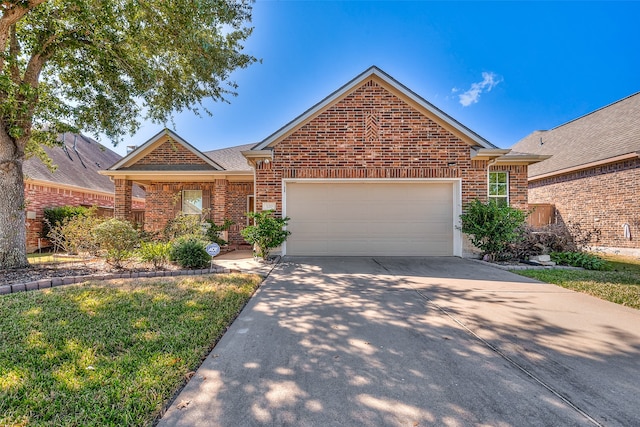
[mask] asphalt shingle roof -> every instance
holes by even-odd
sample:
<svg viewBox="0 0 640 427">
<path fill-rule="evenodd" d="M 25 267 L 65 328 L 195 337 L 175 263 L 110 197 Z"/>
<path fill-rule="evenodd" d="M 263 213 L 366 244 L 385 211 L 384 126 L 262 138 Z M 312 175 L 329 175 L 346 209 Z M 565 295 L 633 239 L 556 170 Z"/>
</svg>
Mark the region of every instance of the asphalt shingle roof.
<svg viewBox="0 0 640 427">
<path fill-rule="evenodd" d="M 552 155 L 550 159 L 528 166 L 529 178 L 558 171 L 634 152 L 640 152 L 640 92 L 550 130 L 534 132 L 512 146 L 513 151 Z"/>
<path fill-rule="evenodd" d="M 58 168 L 52 172 L 37 158 L 27 159 L 23 164 L 23 170 L 26 178 L 81 187 L 93 190 L 114 193 L 114 185 L 108 176 L 99 175 L 98 171 L 106 169 L 121 159 L 121 156 L 90 138 L 82 135 L 64 134 L 64 146 L 44 147 L 45 151 Z M 145 197 L 144 191 L 135 184 L 132 191 L 135 197 Z"/>
<path fill-rule="evenodd" d="M 214 150 L 204 152 L 204 154 L 228 171 L 252 171 L 246 159 L 241 152 L 250 150 L 255 144 L 246 144 L 237 146 Z"/>
</svg>

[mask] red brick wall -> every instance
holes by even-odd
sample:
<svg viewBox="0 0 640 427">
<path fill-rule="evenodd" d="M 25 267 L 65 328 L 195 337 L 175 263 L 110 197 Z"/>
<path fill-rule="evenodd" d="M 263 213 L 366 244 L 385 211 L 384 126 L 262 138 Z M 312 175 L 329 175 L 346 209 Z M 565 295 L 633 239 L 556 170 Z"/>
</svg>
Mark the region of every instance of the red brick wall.
<svg viewBox="0 0 640 427">
<path fill-rule="evenodd" d="M 449 131 L 373 81 L 369 81 L 336 104 L 328 109 L 274 146 L 273 162 L 259 163 L 256 169 L 256 210 L 260 210 L 263 202 L 276 202 L 276 212 L 282 213 L 282 178 L 462 178 L 463 205 L 475 198 L 487 199 L 487 161 L 470 161 L 470 146 Z M 526 166 L 503 166 L 495 169 L 509 170 L 512 186 L 511 205 L 527 207 Z"/>
<path fill-rule="evenodd" d="M 243 244 L 244 240 L 240 235 L 240 229 L 246 226 L 247 196 L 253 193 L 253 183 L 238 183 L 225 180 L 217 180 L 213 182 L 153 182 L 146 186 L 146 202 L 145 229 L 149 231 L 161 231 L 169 220 L 175 217 L 181 209 L 181 191 L 186 190 L 203 190 L 203 209 L 209 209 L 208 219 L 212 219 L 217 224 L 221 224 L 225 218 L 229 218 L 237 223 L 229 232 L 229 243 L 233 245 Z M 219 204 L 224 198 L 224 206 Z"/>
<path fill-rule="evenodd" d="M 558 220 L 566 223 L 579 223 L 583 229 L 601 229 L 600 246 L 620 248 L 640 248 L 640 159 L 636 159 L 609 164 L 558 176 L 530 182 L 529 187 L 529 203 L 548 203 L 555 204 Z M 623 227 L 625 223 L 630 225 L 632 240 L 624 238 Z"/>
<path fill-rule="evenodd" d="M 171 165 L 181 164 L 206 165 L 206 162 L 179 143 L 167 140 L 135 163 L 138 165 L 160 165 L 173 164 Z"/>
<path fill-rule="evenodd" d="M 27 182 L 25 185 L 25 196 L 27 208 L 27 212 L 35 212 L 36 216 L 34 220 L 27 219 L 26 223 L 27 237 L 27 248 L 30 253 L 38 248 L 38 240 L 41 236 L 44 214 L 44 209 L 49 208 L 63 206 L 96 206 L 114 208 L 114 196 L 110 195 L 96 194 L 74 190 L 57 188 Z M 133 200 L 133 209 L 144 209 L 144 202 Z M 42 239 L 41 244 L 43 248 L 49 246 L 49 242 Z"/>
</svg>

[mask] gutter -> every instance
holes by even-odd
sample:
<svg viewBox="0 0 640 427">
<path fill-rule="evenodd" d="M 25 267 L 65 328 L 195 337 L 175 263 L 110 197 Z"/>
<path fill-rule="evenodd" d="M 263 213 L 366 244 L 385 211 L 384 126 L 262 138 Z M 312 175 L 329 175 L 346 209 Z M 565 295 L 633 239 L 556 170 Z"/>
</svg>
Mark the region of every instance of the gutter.
<svg viewBox="0 0 640 427">
<path fill-rule="evenodd" d="M 587 169 L 598 166 L 637 158 L 640 158 L 640 152 L 632 152 L 626 154 L 592 162 L 584 164 L 547 173 L 530 177 L 528 179 L 529 182 L 538 180 L 558 175 L 565 174 L 576 171 Z"/>
</svg>

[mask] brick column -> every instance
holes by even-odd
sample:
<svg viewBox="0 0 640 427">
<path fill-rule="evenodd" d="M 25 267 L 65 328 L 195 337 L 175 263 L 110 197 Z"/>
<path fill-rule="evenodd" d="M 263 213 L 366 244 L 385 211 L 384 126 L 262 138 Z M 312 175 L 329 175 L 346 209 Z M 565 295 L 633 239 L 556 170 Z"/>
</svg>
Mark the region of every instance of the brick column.
<svg viewBox="0 0 640 427">
<path fill-rule="evenodd" d="M 123 179 L 115 179 L 115 196 L 114 217 L 118 219 L 127 220 L 131 221 L 133 219 L 132 214 L 132 181 Z"/>
<path fill-rule="evenodd" d="M 227 216 L 227 195 L 228 181 L 223 179 L 216 179 L 214 183 L 213 194 L 213 207 L 212 218 L 215 224 L 221 225 Z"/>
</svg>

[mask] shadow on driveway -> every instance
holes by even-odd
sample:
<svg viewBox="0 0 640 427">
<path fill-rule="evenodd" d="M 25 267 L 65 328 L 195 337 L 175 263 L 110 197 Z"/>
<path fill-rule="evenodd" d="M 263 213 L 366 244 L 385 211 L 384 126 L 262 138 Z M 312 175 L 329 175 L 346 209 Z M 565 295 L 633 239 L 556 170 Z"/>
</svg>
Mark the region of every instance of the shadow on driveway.
<svg viewBox="0 0 640 427">
<path fill-rule="evenodd" d="M 162 419 L 160 425 L 250 426 L 255 425 L 335 426 L 516 425 L 634 425 L 640 417 L 637 400 L 640 390 L 640 351 L 639 312 L 459 258 L 286 258 L 272 273 Z"/>
</svg>

